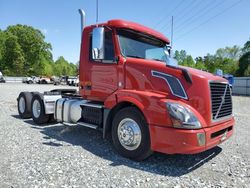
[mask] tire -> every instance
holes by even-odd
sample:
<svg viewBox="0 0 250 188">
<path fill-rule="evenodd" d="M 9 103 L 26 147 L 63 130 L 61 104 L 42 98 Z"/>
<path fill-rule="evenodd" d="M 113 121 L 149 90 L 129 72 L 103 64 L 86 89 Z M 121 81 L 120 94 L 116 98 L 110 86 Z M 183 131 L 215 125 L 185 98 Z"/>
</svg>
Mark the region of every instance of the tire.
<svg viewBox="0 0 250 188">
<path fill-rule="evenodd" d="M 142 113 L 135 107 L 127 107 L 118 111 L 113 120 L 112 125 L 112 138 L 114 146 L 120 155 L 134 160 L 139 161 L 143 160 L 150 156 L 152 153 L 150 145 L 150 135 L 147 123 Z M 135 137 L 135 132 L 140 133 L 136 135 Z M 135 143 L 129 143 L 130 141 L 131 140 Z M 123 142 L 126 141 L 127 139 L 127 144 Z M 132 133 L 133 136 L 131 136 Z M 118 134 L 120 133 L 121 135 Z M 137 136 L 140 135 L 142 136 Z"/>
<path fill-rule="evenodd" d="M 32 117 L 31 112 L 31 107 L 32 93 L 28 92 L 21 92 L 18 97 L 17 99 L 17 103 L 19 116 L 23 119 L 27 119 Z"/>
<path fill-rule="evenodd" d="M 45 109 L 44 104 L 42 98 L 40 94 L 34 94 L 34 95 L 31 102 L 31 110 L 32 118 L 35 123 L 39 125 L 47 123 L 49 121 L 50 117 L 48 114 L 45 114 Z"/>
<path fill-rule="evenodd" d="M 57 123 L 57 122 L 54 118 L 54 114 L 50 114 L 49 117 L 49 118 L 48 122 L 51 123 Z"/>
<path fill-rule="evenodd" d="M 42 80 L 41 83 L 42 84 L 47 84 L 47 81 L 46 80 Z"/>
<path fill-rule="evenodd" d="M 29 79 L 28 84 L 32 84 L 34 82 L 30 80 Z"/>
</svg>

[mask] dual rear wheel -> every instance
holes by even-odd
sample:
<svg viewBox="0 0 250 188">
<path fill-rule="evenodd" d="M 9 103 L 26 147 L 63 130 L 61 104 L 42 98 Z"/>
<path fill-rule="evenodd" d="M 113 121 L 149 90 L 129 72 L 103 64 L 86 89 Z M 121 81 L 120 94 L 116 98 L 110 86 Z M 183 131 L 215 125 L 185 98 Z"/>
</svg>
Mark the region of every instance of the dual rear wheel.
<svg viewBox="0 0 250 188">
<path fill-rule="evenodd" d="M 18 111 L 21 118 L 24 119 L 30 118 L 32 117 L 31 114 L 31 105 L 32 93 L 30 92 L 21 92 L 18 97 L 17 102 L 18 100 Z"/>
<path fill-rule="evenodd" d="M 24 119 L 32 118 L 35 123 L 38 124 L 42 124 L 46 123 L 52 118 L 51 115 L 45 114 L 45 110 L 43 100 L 41 94 L 37 92 L 21 92 L 19 95 L 17 100 L 18 104 L 18 111 L 21 118 Z"/>
</svg>

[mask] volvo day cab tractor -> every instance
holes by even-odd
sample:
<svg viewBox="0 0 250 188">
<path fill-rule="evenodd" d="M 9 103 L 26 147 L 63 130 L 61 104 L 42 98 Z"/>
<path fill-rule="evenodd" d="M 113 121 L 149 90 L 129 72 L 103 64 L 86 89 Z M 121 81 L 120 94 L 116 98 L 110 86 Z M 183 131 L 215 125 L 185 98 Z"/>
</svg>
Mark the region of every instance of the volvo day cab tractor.
<svg viewBox="0 0 250 188">
<path fill-rule="evenodd" d="M 104 23 L 83 27 L 80 56 L 79 83 L 79 92 L 72 90 L 54 90 L 42 93 L 34 92 L 21 92 L 18 98 L 18 107 L 19 115 L 23 118 L 32 118 L 36 124 L 43 124 L 48 122 L 52 119 L 69 126 L 84 126 L 102 131 L 104 139 L 107 133 L 111 133 L 114 146 L 120 155 L 136 160 L 142 160 L 148 157 L 154 151 L 170 154 L 190 154 L 199 153 L 214 147 L 229 138 L 233 134 L 234 120 L 232 113 L 232 101 L 231 90 L 227 81 L 221 77 L 205 72 L 190 68 L 177 65 L 170 56 L 170 40 L 160 33 L 154 30 L 136 23 L 120 20 L 111 20 Z"/>
</svg>

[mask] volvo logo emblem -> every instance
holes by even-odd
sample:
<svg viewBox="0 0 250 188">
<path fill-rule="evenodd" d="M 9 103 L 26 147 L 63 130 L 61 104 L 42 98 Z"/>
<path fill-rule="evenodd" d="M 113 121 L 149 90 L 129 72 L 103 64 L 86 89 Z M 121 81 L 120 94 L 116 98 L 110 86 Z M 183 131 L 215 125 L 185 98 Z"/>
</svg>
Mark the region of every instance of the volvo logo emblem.
<svg viewBox="0 0 250 188">
<path fill-rule="evenodd" d="M 222 95 L 221 98 L 221 103 L 224 104 L 225 102 L 225 95 Z"/>
</svg>

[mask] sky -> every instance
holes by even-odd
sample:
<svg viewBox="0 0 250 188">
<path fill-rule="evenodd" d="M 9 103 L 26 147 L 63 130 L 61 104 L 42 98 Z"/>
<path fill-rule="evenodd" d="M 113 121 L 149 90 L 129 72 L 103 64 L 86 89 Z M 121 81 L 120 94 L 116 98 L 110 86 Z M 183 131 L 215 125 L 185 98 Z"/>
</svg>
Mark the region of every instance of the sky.
<svg viewBox="0 0 250 188">
<path fill-rule="evenodd" d="M 214 54 L 218 48 L 229 46 L 237 45 L 242 47 L 246 41 L 250 39 L 250 0 L 136 0 L 99 0 L 99 22 L 105 22 L 111 19 L 122 19 L 139 23 L 152 28 L 171 38 L 171 18 L 173 15 L 173 50 L 186 50 L 193 58 L 206 55 L 207 53 Z M 74 63 L 78 62 L 80 49 L 80 17 L 77 9 L 82 8 L 86 13 L 86 25 L 88 25 L 96 23 L 96 0 L 0 0 L 0 29 L 5 30 L 9 25 L 22 24 L 29 25 L 41 30 L 45 36 L 45 41 L 52 44 L 53 49 L 52 53 L 55 61 L 60 56 L 64 56 L 66 60 Z"/>
</svg>

